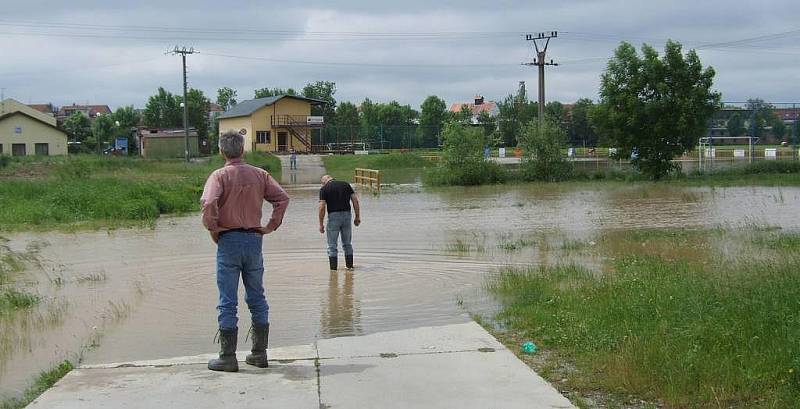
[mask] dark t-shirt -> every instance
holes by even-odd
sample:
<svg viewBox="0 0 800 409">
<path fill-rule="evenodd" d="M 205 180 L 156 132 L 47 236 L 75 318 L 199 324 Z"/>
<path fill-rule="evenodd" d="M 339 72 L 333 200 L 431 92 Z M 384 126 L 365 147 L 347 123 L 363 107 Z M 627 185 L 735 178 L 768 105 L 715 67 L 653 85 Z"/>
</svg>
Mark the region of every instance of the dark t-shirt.
<svg viewBox="0 0 800 409">
<path fill-rule="evenodd" d="M 354 194 L 354 191 L 349 183 L 335 180 L 331 180 L 320 189 L 319 200 L 325 200 L 328 213 L 351 210 L 350 203 L 351 195 Z"/>
</svg>

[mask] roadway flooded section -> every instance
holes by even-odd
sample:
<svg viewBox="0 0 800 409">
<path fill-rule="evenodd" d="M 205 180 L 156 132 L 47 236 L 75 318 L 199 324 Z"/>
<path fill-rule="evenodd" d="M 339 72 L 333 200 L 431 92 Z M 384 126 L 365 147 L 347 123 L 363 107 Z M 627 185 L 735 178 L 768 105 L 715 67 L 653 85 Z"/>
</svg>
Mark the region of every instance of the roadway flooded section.
<svg viewBox="0 0 800 409">
<path fill-rule="evenodd" d="M 292 186 L 292 202 L 280 231 L 265 237 L 266 287 L 270 306 L 271 346 L 306 344 L 317 338 L 357 335 L 389 330 L 469 321 L 471 313 L 490 315 L 497 305 L 482 289 L 488 277 L 504 265 L 554 264 L 567 261 L 600 267 L 603 261 L 598 254 L 569 251 L 609 232 L 648 228 L 680 228 L 764 226 L 798 229 L 799 188 L 687 188 L 652 185 L 580 185 L 531 185 L 425 190 L 415 185 L 402 185 L 387 189 L 379 196 L 362 194 L 363 224 L 354 230 L 356 271 L 328 272 L 324 237 L 316 230 L 317 186 Z M 155 229 L 75 233 L 26 233 L 9 235 L 8 249 L 31 257 L 23 285 L 43 298 L 38 308 L 3 322 L 0 351 L 0 394 L 17 395 L 31 377 L 80 351 L 85 362 L 96 363 L 162 358 L 213 352 L 216 323 L 215 247 L 196 216 L 162 218 Z M 249 326 L 249 314 L 241 296 L 240 301 L 240 349 L 247 349 L 243 333 Z"/>
</svg>

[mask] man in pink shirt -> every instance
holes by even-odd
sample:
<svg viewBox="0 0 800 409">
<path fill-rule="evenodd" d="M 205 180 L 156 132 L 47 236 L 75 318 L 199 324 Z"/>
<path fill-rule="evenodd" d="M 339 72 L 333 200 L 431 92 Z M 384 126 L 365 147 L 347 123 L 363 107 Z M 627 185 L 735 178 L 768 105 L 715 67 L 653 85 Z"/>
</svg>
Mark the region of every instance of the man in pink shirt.
<svg viewBox="0 0 800 409">
<path fill-rule="evenodd" d="M 219 151 L 226 160 L 225 165 L 211 174 L 206 182 L 201 199 L 203 224 L 209 230 L 212 240 L 217 244 L 216 267 L 216 278 L 219 291 L 218 317 L 221 351 L 218 359 L 209 360 L 208 366 L 209 370 L 232 372 L 238 371 L 236 352 L 238 331 L 237 318 L 238 288 L 240 273 L 246 292 L 245 300 L 251 313 L 253 342 L 252 351 L 246 358 L 246 363 L 263 368 L 268 367 L 267 353 L 269 329 L 268 306 L 263 287 L 263 272 L 262 236 L 272 232 L 280 227 L 290 198 L 268 172 L 243 162 L 244 137 L 233 130 L 220 135 Z M 265 226 L 261 224 L 263 200 L 272 204 L 271 218 Z"/>
</svg>

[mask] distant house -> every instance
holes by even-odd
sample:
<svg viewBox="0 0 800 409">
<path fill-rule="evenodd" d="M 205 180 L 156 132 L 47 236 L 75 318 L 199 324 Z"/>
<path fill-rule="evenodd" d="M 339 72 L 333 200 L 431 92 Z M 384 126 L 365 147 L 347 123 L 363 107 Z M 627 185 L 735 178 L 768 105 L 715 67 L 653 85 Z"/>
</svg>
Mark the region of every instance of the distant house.
<svg viewBox="0 0 800 409">
<path fill-rule="evenodd" d="M 67 118 L 76 112 L 81 112 L 92 120 L 96 118 L 98 114 L 104 115 L 111 114 L 112 112 L 108 105 L 77 105 L 73 103 L 72 105 L 62 106 L 56 114 L 56 118 L 59 124 L 63 123 Z"/>
<path fill-rule="evenodd" d="M 57 127 L 55 118 L 12 99 L 0 100 L 0 154 L 9 154 L 15 156 L 46 155 L 66 155 L 68 137 L 66 133 Z"/>
<path fill-rule="evenodd" d="M 186 136 L 183 128 L 173 128 L 169 129 L 141 127 L 139 128 L 137 137 L 140 148 L 140 155 L 148 159 L 157 159 L 184 158 L 186 149 Z M 198 156 L 198 135 L 195 128 L 189 128 L 189 145 L 190 155 L 194 157 Z"/>
<path fill-rule="evenodd" d="M 311 115 L 311 106 L 326 104 L 326 101 L 292 95 L 276 96 L 243 101 L 219 116 L 219 128 L 220 134 L 228 130 L 235 130 L 245 137 L 245 151 L 287 152 L 292 148 L 301 152 L 310 152 L 312 148 L 312 129 L 321 129 L 324 125 L 323 117 Z"/>
<path fill-rule="evenodd" d="M 49 103 L 45 104 L 29 104 L 28 106 L 38 111 L 50 116 L 55 117 L 58 111 L 55 106 L 54 107 L 52 103 Z"/>
<path fill-rule="evenodd" d="M 490 101 L 485 101 L 484 97 L 480 95 L 476 95 L 472 103 L 453 103 L 448 110 L 452 113 L 461 113 L 462 107 L 466 106 L 472 114 L 472 124 L 478 124 L 478 118 L 482 112 L 486 112 L 491 116 L 497 116 L 499 113 L 499 109 L 496 102 Z"/>
</svg>

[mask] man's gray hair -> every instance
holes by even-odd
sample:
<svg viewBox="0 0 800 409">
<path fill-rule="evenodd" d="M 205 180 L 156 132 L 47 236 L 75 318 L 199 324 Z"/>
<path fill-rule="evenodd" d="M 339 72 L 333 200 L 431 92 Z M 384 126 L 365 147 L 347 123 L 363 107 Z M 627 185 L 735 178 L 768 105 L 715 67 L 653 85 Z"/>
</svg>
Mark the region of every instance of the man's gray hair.
<svg viewBox="0 0 800 409">
<path fill-rule="evenodd" d="M 219 147 L 221 151 L 226 157 L 231 159 L 240 157 L 243 153 L 244 143 L 244 137 L 235 130 L 229 130 L 220 135 L 219 141 Z"/>
</svg>

